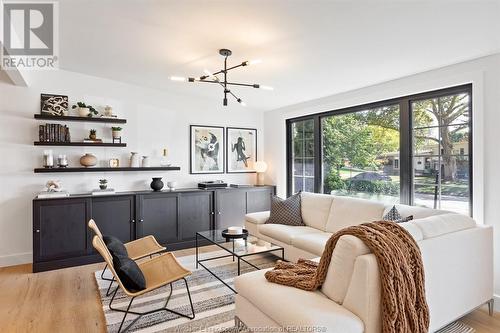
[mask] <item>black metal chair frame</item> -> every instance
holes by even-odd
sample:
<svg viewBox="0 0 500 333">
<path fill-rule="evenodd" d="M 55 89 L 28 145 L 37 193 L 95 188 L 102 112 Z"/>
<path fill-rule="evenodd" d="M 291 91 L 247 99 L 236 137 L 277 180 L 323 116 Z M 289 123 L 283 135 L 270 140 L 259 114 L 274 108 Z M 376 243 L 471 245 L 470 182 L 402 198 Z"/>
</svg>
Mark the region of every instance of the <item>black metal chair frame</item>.
<svg viewBox="0 0 500 333">
<path fill-rule="evenodd" d="M 195 318 L 194 306 L 193 305 L 188 284 L 186 279 L 182 278 L 184 282 L 186 288 L 190 303 L 191 311 L 191 315 L 182 314 L 174 310 L 168 309 L 167 306 L 170 299 L 173 291 L 172 282 L 170 284 L 170 292 L 168 296 L 164 306 L 161 308 L 145 312 L 136 312 L 130 310 L 132 303 L 136 297 L 132 297 L 128 305 L 126 310 L 111 307 L 120 285 L 118 285 L 115 290 L 111 299 L 109 305 L 110 310 L 117 311 L 125 313 L 118 329 L 118 333 L 125 332 L 131 328 L 142 316 L 162 311 L 166 311 L 191 320 Z M 123 331 L 121 330 L 128 314 L 134 314 L 138 316 L 126 327 L 125 327 Z"/>
</svg>

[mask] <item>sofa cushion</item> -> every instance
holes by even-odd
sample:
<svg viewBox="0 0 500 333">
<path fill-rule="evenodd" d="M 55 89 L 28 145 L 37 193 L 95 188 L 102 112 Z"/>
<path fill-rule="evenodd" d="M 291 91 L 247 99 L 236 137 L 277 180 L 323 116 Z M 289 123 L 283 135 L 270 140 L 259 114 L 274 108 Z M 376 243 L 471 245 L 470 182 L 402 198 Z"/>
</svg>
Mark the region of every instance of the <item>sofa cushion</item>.
<svg viewBox="0 0 500 333">
<path fill-rule="evenodd" d="M 449 213 L 445 214 L 431 216 L 412 221 L 412 223 L 418 227 L 422 232 L 424 239 L 426 239 L 440 236 L 447 233 L 457 232 L 458 231 L 475 227 L 476 225 L 475 221 L 471 217 L 461 214 Z"/>
<path fill-rule="evenodd" d="M 266 270 L 260 270 L 238 276 L 235 280 L 235 287 L 239 296 L 246 298 L 248 301 L 280 325 L 284 327 L 319 328 L 325 328 L 327 332 L 358 333 L 362 333 L 364 329 L 363 322 L 355 315 L 337 303 L 333 302 L 319 291 L 312 292 L 268 282 L 264 276 Z M 283 310 L 286 305 L 286 311 Z"/>
<path fill-rule="evenodd" d="M 292 244 L 292 239 L 297 236 L 306 234 L 311 233 L 323 233 L 320 230 L 305 226 L 292 226 L 277 224 L 262 224 L 258 225 L 258 229 L 259 233 L 287 244 Z"/>
<path fill-rule="evenodd" d="M 301 226 L 305 225 L 302 219 L 301 206 L 301 199 L 300 192 L 291 196 L 286 199 L 282 199 L 276 196 L 272 196 L 271 201 L 271 208 L 270 215 L 269 219 L 264 223 L 268 224 L 279 224 L 286 225 Z"/>
<path fill-rule="evenodd" d="M 408 231 L 415 240 L 416 241 L 418 242 L 424 239 L 424 238 L 423 234 L 421 230 L 417 225 L 413 224 L 413 221 L 409 221 L 411 222 L 407 222 L 399 223 L 399 225 Z"/>
<path fill-rule="evenodd" d="M 346 227 L 363 223 L 377 221 L 382 219 L 385 207 L 384 204 L 378 202 L 355 198 L 343 197 L 335 196 L 332 202 L 332 205 L 326 227 L 327 232 L 336 232 Z"/>
<path fill-rule="evenodd" d="M 268 220 L 270 215 L 270 211 L 261 211 L 263 212 L 258 212 L 246 214 L 245 219 L 248 222 L 255 224 L 263 224 Z"/>
<path fill-rule="evenodd" d="M 318 233 L 311 233 L 299 235 L 295 236 L 292 240 L 292 245 L 295 247 L 316 255 L 321 256 L 324 250 L 325 245 L 329 238 L 334 234 L 331 233 L 322 232 Z"/>
<path fill-rule="evenodd" d="M 400 215 L 404 217 L 412 215 L 414 220 L 424 218 L 430 216 L 443 214 L 450 213 L 449 211 L 433 209 L 425 207 L 396 204 L 395 206 L 398 211 Z M 383 214 L 384 216 L 391 210 L 394 205 L 386 206 Z"/>
<path fill-rule="evenodd" d="M 304 223 L 308 226 L 325 231 L 326 231 L 326 225 L 332 204 L 333 199 L 332 195 L 305 192 L 301 192 L 301 206 L 302 216 Z"/>
<path fill-rule="evenodd" d="M 345 235 L 340 237 L 333 251 L 331 261 L 328 269 L 326 278 L 321 289 L 323 293 L 336 302 L 340 304 L 343 302 L 349 286 L 353 272 L 356 258 L 359 256 L 370 253 L 370 249 L 365 245 L 363 241 L 356 237 L 351 235 Z"/>
</svg>

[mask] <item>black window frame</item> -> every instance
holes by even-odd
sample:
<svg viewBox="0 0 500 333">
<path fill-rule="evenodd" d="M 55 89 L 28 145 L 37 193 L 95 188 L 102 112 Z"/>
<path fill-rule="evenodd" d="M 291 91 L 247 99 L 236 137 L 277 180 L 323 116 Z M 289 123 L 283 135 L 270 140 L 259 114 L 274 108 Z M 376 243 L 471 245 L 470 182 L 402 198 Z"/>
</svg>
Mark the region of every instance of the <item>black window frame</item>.
<svg viewBox="0 0 500 333">
<path fill-rule="evenodd" d="M 286 127 L 286 157 L 287 179 L 286 192 L 288 196 L 292 195 L 293 181 L 293 177 L 292 126 L 294 122 L 313 119 L 314 123 L 314 146 L 315 150 L 314 163 L 314 172 L 315 176 L 314 187 L 314 193 L 321 193 L 322 183 L 322 166 L 321 127 L 321 119 L 325 117 L 352 113 L 385 106 L 394 105 L 399 105 L 400 119 L 400 153 L 399 160 L 400 182 L 400 201 L 402 204 L 413 205 L 414 201 L 412 188 L 413 184 L 413 165 L 412 163 L 413 155 L 411 103 L 417 100 L 429 99 L 464 93 L 469 94 L 469 154 L 467 155 L 469 159 L 469 210 L 471 217 L 473 213 L 473 114 L 473 85 L 471 83 L 420 93 L 364 104 L 291 118 L 285 119 Z"/>
</svg>

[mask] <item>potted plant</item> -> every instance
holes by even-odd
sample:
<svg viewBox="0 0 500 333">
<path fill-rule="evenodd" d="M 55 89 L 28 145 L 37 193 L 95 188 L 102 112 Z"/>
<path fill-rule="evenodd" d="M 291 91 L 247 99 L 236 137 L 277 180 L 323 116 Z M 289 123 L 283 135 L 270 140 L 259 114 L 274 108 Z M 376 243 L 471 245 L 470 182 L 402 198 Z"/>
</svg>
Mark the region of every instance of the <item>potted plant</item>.
<svg viewBox="0 0 500 333">
<path fill-rule="evenodd" d="M 107 180 L 105 179 L 100 179 L 99 182 L 99 186 L 101 190 L 105 190 L 107 187 Z"/>
<path fill-rule="evenodd" d="M 112 127 L 112 135 L 113 139 L 116 139 L 121 138 L 121 134 L 122 128 L 120 127 Z"/>
<path fill-rule="evenodd" d="M 90 132 L 89 139 L 91 140 L 95 140 L 97 139 L 96 135 L 96 131 L 95 129 L 91 129 Z"/>
<path fill-rule="evenodd" d="M 77 104 L 72 106 L 72 110 L 73 109 L 79 108 L 77 109 L 79 116 L 84 117 L 92 117 L 93 115 L 97 115 L 98 113 L 96 109 L 90 105 L 87 105 L 83 102 L 77 102 Z"/>
</svg>

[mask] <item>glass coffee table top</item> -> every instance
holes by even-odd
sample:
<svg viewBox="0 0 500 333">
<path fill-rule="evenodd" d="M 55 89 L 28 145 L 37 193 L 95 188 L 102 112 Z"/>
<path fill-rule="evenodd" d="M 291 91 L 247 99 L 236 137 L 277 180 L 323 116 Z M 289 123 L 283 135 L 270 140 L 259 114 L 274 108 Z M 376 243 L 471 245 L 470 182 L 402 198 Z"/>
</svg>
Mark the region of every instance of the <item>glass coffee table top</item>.
<svg viewBox="0 0 500 333">
<path fill-rule="evenodd" d="M 217 230 L 212 230 L 197 232 L 198 235 L 221 247 L 232 254 L 239 257 L 262 253 L 264 253 L 283 249 L 282 247 L 258 238 L 249 234 L 246 240 L 241 238 L 227 241 L 225 237 L 222 234 L 223 229 L 215 229 Z"/>
</svg>

